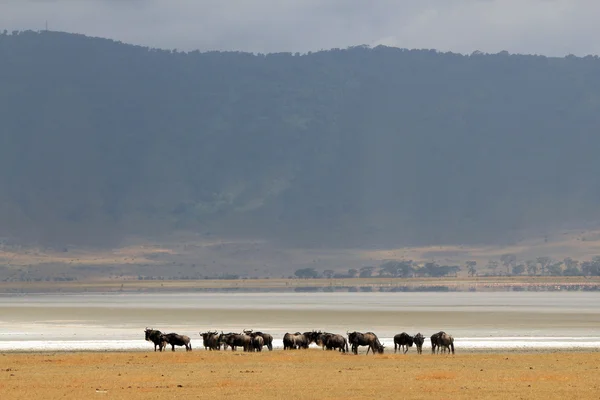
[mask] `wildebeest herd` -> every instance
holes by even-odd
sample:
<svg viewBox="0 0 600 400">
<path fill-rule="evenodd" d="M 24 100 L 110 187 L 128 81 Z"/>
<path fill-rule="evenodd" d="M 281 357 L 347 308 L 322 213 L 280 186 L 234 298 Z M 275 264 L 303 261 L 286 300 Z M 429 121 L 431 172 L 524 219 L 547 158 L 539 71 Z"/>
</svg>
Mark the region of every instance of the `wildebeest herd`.
<svg viewBox="0 0 600 400">
<path fill-rule="evenodd" d="M 313 342 L 324 350 L 337 350 L 343 353 L 349 352 L 350 346 L 353 354 L 358 354 L 358 347 L 367 346 L 367 353 L 380 354 L 384 353 L 384 347 L 375 333 L 347 332 L 347 338 L 343 335 L 313 330 L 308 332 L 286 333 L 283 337 L 283 350 L 307 349 Z M 241 333 L 225 333 L 216 331 L 200 332 L 204 348 L 211 351 L 231 348 L 234 352 L 238 347 L 247 352 L 261 352 L 265 346 L 269 351 L 273 350 L 273 336 L 259 331 L 245 330 Z M 193 350 L 189 336 L 172 333 L 165 334 L 158 330 L 146 328 L 145 332 L 145 340 L 154 343 L 154 351 L 158 350 L 162 352 L 168 344 L 172 346 L 172 351 L 175 351 L 175 346 L 185 346 L 187 352 Z M 418 354 L 422 354 L 422 349 L 425 339 L 421 333 L 411 336 L 405 332 L 403 332 L 394 336 L 394 353 L 400 349 L 405 355 L 414 343 Z M 430 337 L 432 350 L 432 354 L 439 353 L 454 353 L 454 340 L 452 336 L 440 330 Z"/>
</svg>

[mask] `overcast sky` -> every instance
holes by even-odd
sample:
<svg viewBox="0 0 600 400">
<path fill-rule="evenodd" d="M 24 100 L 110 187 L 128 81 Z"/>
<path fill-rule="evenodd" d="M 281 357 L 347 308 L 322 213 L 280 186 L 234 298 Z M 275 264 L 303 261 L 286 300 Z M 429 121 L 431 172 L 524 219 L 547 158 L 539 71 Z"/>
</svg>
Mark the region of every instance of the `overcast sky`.
<svg viewBox="0 0 600 400">
<path fill-rule="evenodd" d="M 572 53 L 581 56 L 600 53 L 600 0 L 109 0 L 0 0 L 0 29 L 15 30 L 42 30 L 47 19 L 50 29 L 110 38 L 129 43 L 179 50 L 240 50 L 256 52 L 295 51 L 302 52 L 363 44 L 374 45 L 380 44 L 409 48 L 433 48 L 444 51 L 470 53 L 476 50 L 493 53 L 504 50 L 514 53 L 530 53 L 561 56 Z"/>
</svg>

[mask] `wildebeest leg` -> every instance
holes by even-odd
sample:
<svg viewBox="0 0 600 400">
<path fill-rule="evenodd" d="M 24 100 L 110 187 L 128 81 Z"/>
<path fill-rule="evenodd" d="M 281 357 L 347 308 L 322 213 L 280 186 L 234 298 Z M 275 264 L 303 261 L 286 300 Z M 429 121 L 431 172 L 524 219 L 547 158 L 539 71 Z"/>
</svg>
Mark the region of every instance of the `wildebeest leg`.
<svg viewBox="0 0 600 400">
<path fill-rule="evenodd" d="M 175 350 L 175 346 L 176 345 L 172 344 L 172 349 L 173 353 Z"/>
<path fill-rule="evenodd" d="M 404 346 L 404 352 L 402 353 L 406 354 L 408 351 L 408 346 Z"/>
</svg>

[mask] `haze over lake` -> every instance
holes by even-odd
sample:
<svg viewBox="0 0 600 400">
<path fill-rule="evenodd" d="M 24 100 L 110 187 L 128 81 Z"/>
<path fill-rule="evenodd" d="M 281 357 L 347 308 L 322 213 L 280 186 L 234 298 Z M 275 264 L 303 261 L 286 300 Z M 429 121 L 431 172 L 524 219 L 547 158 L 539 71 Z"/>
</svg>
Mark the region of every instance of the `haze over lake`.
<svg viewBox="0 0 600 400">
<path fill-rule="evenodd" d="M 260 330 L 274 334 L 276 347 L 281 347 L 281 338 L 285 332 L 320 330 L 344 334 L 348 331 L 373 331 L 381 338 L 389 352 L 393 347 L 393 335 L 405 331 L 412 335 L 421 332 L 427 337 L 441 329 L 455 336 L 457 350 L 474 349 L 594 348 L 600 346 L 600 292 L 558 292 L 436 293 L 222 293 L 130 294 L 6 295 L 0 297 L 0 350 L 141 349 L 151 351 L 152 345 L 142 339 L 145 327 L 190 335 L 195 350 L 201 349 L 201 339 L 197 333 L 213 330 L 238 332 L 247 329 Z"/>
</svg>

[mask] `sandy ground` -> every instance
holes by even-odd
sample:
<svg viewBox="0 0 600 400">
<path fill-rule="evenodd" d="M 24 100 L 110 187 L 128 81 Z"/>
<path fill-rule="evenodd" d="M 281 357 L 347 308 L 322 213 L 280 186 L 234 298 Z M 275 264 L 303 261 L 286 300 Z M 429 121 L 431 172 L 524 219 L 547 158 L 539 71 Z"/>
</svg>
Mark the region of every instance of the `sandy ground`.
<svg viewBox="0 0 600 400">
<path fill-rule="evenodd" d="M 600 353 L 591 352 L 563 353 L 507 353 L 457 354 L 453 356 L 410 353 L 406 355 L 347 355 L 315 349 L 304 351 L 278 351 L 258 353 L 194 351 L 190 353 L 182 351 L 160 353 L 148 352 L 112 353 L 8 353 L 0 354 L 0 391 L 2 399 L 103 399 L 185 399 L 198 398 L 289 399 L 424 398 L 447 399 L 476 398 L 577 399 L 598 398 L 600 394 Z"/>
</svg>

